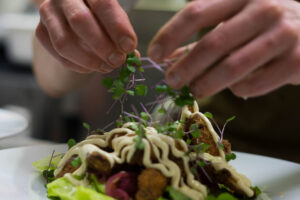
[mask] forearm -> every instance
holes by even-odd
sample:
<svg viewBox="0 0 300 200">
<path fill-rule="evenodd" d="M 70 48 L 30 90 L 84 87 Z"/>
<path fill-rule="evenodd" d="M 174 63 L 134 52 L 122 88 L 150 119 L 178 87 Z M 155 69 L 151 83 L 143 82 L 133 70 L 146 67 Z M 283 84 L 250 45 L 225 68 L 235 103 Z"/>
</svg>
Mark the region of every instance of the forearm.
<svg viewBox="0 0 300 200">
<path fill-rule="evenodd" d="M 53 97 L 58 97 L 77 88 L 85 82 L 93 74 L 81 74 L 70 70 L 66 67 L 61 64 L 46 51 L 37 40 L 34 36 L 34 51 L 33 68 L 38 82 L 42 89 L 49 95 Z"/>
</svg>

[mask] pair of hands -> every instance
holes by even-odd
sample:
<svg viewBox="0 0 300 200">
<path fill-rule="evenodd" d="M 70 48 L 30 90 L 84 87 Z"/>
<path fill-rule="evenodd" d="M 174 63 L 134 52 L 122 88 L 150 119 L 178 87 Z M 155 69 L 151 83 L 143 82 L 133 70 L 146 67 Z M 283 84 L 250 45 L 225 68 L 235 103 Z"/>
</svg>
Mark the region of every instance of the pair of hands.
<svg viewBox="0 0 300 200">
<path fill-rule="evenodd" d="M 300 45 L 298 39 L 300 28 L 300 4 L 293 0 L 198 0 L 190 3 L 161 28 L 149 46 L 148 54 L 153 60 L 160 62 L 167 58 L 179 58 L 177 62 L 167 69 L 166 80 L 171 87 L 178 89 L 185 85 L 190 85 L 193 93 L 197 97 L 203 97 L 210 96 L 226 88 L 230 88 L 236 96 L 251 97 L 265 94 L 286 84 L 300 84 Z M 40 7 L 41 21 L 36 30 L 36 35 L 40 42 L 54 57 L 71 70 L 83 73 L 89 73 L 95 71 L 106 73 L 111 71 L 125 62 L 126 54 L 133 51 L 137 45 L 137 38 L 126 14 L 115 0 L 46 0 Z M 185 47 L 179 46 L 202 28 L 219 25 L 198 41 Z M 189 49 L 187 54 L 185 48 Z"/>
</svg>

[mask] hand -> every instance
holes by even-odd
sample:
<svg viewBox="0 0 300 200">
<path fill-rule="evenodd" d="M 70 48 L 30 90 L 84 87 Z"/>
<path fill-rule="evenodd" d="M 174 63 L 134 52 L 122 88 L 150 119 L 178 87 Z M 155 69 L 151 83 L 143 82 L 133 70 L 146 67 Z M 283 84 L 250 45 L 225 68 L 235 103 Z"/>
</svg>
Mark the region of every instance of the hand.
<svg viewBox="0 0 300 200">
<path fill-rule="evenodd" d="M 154 38 L 150 46 L 148 53 L 151 58 L 156 61 L 161 61 L 171 55 L 176 56 L 181 55 L 178 61 L 167 70 L 166 77 L 167 83 L 172 87 L 178 89 L 186 85 L 190 85 L 193 94 L 197 97 L 203 97 L 210 96 L 226 88 L 230 88 L 236 96 L 249 97 L 262 95 L 267 93 L 286 84 L 300 84 L 300 44 L 298 39 L 300 32 L 300 4 L 293 0 L 198 0 L 188 4 L 185 8 L 175 15 L 158 33 Z M 217 26 L 218 26 L 198 41 L 189 46 L 189 52 L 184 54 L 186 48 L 177 48 L 184 42 L 200 30 L 206 27 Z"/>
<path fill-rule="evenodd" d="M 36 36 L 39 41 L 50 54 L 55 57 L 58 61 L 71 70 L 82 73 L 89 73 L 95 71 L 106 73 L 111 71 L 125 62 L 126 58 L 126 53 L 132 52 L 136 47 L 137 43 L 137 39 L 127 15 L 120 6 L 116 0 L 47 0 L 40 5 L 40 12 L 41 20 L 36 30 Z"/>
</svg>

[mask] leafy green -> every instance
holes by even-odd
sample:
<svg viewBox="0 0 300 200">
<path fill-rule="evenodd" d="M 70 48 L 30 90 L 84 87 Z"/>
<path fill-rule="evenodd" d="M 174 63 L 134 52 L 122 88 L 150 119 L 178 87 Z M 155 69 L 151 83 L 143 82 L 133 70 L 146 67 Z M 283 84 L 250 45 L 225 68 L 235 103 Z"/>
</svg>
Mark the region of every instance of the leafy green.
<svg viewBox="0 0 300 200">
<path fill-rule="evenodd" d="M 100 184 L 97 179 L 97 178 L 94 174 L 90 174 L 89 179 L 91 183 L 91 186 L 98 192 L 105 194 L 105 185 L 104 183 Z"/>
<path fill-rule="evenodd" d="M 48 197 L 51 198 L 58 198 L 61 200 L 110 200 L 114 200 L 114 198 L 107 196 L 96 191 L 92 188 L 90 188 L 82 186 L 76 186 L 71 183 L 67 178 L 63 177 L 62 177 L 48 184 L 47 185 L 48 193 Z"/>
<path fill-rule="evenodd" d="M 179 96 L 176 97 L 174 101 L 176 105 L 182 107 L 186 105 L 192 106 L 194 102 L 195 101 L 193 97 L 190 93 L 190 90 L 188 86 L 184 86 L 180 91 L 180 92 Z"/>
<path fill-rule="evenodd" d="M 48 169 L 49 165 L 50 159 L 51 161 L 49 169 L 51 170 L 57 168 L 53 166 L 58 166 L 59 163 L 62 157 L 63 156 L 59 156 L 63 154 L 59 153 L 56 153 L 58 154 L 54 154 L 53 159 L 52 157 L 52 161 L 51 158 L 51 156 L 48 156 L 41 159 L 32 163 L 32 164 L 37 170 L 41 172 Z"/>
<path fill-rule="evenodd" d="M 224 192 L 224 193 L 219 194 L 217 197 L 213 195 L 208 195 L 205 200 L 238 200 L 238 199 L 229 193 L 228 192 Z"/>
<path fill-rule="evenodd" d="M 169 194 L 172 200 L 191 200 L 189 197 L 173 188 L 174 187 L 168 186 L 166 190 Z"/>
</svg>

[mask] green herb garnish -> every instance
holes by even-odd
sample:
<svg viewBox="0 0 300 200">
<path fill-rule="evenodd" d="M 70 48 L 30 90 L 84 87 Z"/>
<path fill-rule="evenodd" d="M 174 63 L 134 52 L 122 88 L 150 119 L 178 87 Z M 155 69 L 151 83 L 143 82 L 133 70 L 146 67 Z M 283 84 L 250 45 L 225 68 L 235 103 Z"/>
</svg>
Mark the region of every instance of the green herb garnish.
<svg viewBox="0 0 300 200">
<path fill-rule="evenodd" d="M 77 168 L 77 167 L 81 165 L 82 162 L 79 156 L 75 158 L 74 158 L 71 163 L 73 167 Z"/>
</svg>

